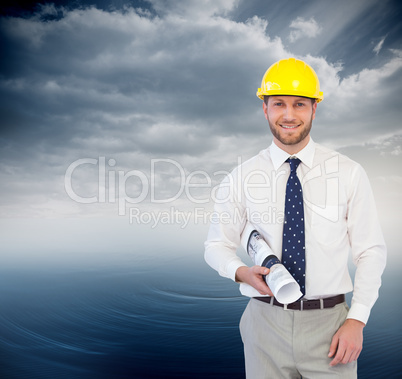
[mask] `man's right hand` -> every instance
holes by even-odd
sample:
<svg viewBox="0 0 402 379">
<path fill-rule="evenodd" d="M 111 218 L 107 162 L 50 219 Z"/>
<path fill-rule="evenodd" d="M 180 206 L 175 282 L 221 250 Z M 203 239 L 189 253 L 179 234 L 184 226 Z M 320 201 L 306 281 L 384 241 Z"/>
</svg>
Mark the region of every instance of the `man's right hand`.
<svg viewBox="0 0 402 379">
<path fill-rule="evenodd" d="M 246 283 L 255 288 L 261 295 L 265 295 L 274 296 L 270 289 L 263 278 L 263 275 L 268 275 L 270 271 L 268 268 L 255 265 L 257 266 L 249 267 L 243 266 L 238 268 L 236 272 L 236 282 L 242 283 L 240 282 Z"/>
</svg>

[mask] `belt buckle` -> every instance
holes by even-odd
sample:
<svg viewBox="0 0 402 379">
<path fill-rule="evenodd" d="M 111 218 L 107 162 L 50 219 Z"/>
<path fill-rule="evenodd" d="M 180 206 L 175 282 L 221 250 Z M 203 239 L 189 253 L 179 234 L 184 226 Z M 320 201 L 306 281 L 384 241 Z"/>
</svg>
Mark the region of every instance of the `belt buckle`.
<svg viewBox="0 0 402 379">
<path fill-rule="evenodd" d="M 283 308 L 285 311 L 288 310 L 288 304 L 284 304 L 283 307 Z"/>
<path fill-rule="evenodd" d="M 300 311 L 303 311 L 303 304 L 304 300 L 300 300 Z"/>
</svg>

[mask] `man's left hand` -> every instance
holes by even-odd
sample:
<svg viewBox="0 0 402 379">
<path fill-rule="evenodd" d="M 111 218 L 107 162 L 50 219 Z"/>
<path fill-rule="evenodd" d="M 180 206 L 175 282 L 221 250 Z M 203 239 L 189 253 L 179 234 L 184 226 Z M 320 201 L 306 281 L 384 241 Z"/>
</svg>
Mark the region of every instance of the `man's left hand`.
<svg viewBox="0 0 402 379">
<path fill-rule="evenodd" d="M 328 357 L 334 357 L 329 366 L 334 366 L 340 363 L 346 364 L 357 360 L 362 349 L 363 339 L 363 329 L 365 325 L 363 322 L 353 319 L 347 319 L 345 322 L 333 336 Z"/>
</svg>

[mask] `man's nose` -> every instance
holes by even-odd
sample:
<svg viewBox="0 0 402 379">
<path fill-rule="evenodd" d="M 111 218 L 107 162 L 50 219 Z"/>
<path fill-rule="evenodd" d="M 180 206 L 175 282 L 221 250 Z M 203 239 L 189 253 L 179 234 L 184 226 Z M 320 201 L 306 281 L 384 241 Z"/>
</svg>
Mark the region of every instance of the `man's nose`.
<svg viewBox="0 0 402 379">
<path fill-rule="evenodd" d="M 293 121 L 295 118 L 294 111 L 292 107 L 285 107 L 283 113 L 283 117 L 284 121 Z"/>
</svg>

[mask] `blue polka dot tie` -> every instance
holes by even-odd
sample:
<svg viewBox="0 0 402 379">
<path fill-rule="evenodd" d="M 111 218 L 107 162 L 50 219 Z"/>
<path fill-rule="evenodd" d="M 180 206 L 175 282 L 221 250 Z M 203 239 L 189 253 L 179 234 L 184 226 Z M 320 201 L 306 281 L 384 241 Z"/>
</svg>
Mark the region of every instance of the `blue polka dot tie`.
<svg viewBox="0 0 402 379">
<path fill-rule="evenodd" d="M 286 160 L 290 165 L 291 170 L 287 184 L 286 190 L 285 209 L 283 233 L 282 258 L 282 263 L 289 271 L 300 286 L 301 293 L 305 294 L 305 245 L 304 222 L 304 218 L 303 197 L 301 184 L 296 173 L 297 167 L 301 162 L 298 158 L 292 159 Z"/>
</svg>

